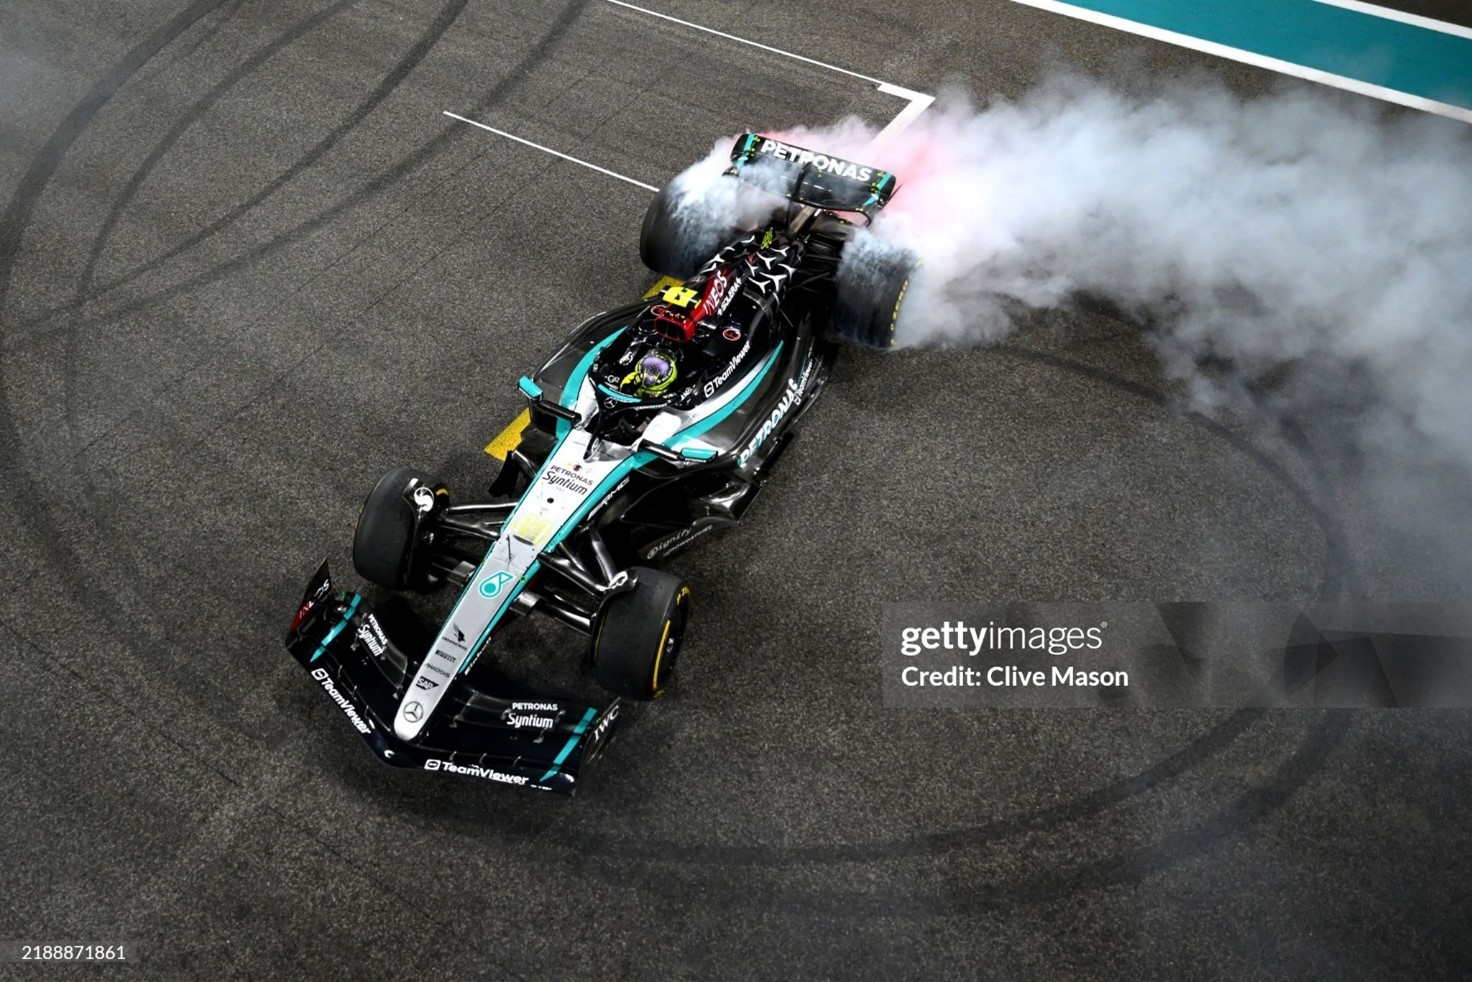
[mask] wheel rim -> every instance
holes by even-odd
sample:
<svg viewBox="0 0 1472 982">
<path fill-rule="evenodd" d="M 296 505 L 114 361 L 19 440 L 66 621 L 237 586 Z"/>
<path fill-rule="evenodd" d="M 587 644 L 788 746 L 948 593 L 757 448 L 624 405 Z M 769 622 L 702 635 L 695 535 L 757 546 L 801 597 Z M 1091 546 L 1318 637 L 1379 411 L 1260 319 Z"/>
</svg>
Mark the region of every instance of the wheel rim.
<svg viewBox="0 0 1472 982">
<path fill-rule="evenodd" d="M 676 599 L 675 611 L 666 620 L 656 659 L 652 683 L 654 697 L 658 698 L 663 695 L 668 684 L 661 685 L 661 679 L 668 680 L 673 676 L 681 646 L 688 609 L 689 587 L 683 587 Z"/>
</svg>

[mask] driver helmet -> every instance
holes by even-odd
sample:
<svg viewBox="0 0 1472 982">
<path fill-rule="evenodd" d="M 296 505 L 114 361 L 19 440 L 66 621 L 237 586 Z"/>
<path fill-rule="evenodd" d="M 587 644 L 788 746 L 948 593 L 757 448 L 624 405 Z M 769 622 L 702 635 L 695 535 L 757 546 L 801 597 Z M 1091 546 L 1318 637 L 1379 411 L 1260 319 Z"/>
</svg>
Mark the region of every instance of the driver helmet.
<svg viewBox="0 0 1472 982">
<path fill-rule="evenodd" d="M 625 379 L 626 385 L 632 383 L 641 396 L 656 396 L 664 394 L 672 384 L 677 374 L 676 361 L 674 355 L 666 349 L 656 347 L 648 350 L 639 361 L 635 371 Z"/>
</svg>

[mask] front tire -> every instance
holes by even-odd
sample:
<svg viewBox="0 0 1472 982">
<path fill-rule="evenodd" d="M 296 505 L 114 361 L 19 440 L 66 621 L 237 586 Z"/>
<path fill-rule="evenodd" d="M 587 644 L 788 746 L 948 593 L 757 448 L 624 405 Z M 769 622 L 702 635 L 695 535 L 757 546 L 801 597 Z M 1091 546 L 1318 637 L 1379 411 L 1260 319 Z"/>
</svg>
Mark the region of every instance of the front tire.
<svg viewBox="0 0 1472 982">
<path fill-rule="evenodd" d="M 637 567 L 628 571 L 635 587 L 609 598 L 599 614 L 592 641 L 591 668 L 595 680 L 609 692 L 631 699 L 648 700 L 662 696 L 671 682 L 688 618 L 690 590 L 678 577 L 651 568 Z"/>
<path fill-rule="evenodd" d="M 412 583 L 418 522 L 416 511 L 407 498 L 411 487 L 425 486 L 438 498 L 443 495 L 443 485 L 428 474 L 406 467 L 400 467 L 386 473 L 377 483 L 367 498 L 360 512 L 353 539 L 353 564 L 359 575 L 370 582 L 389 589 L 402 590 L 428 585 Z"/>
</svg>

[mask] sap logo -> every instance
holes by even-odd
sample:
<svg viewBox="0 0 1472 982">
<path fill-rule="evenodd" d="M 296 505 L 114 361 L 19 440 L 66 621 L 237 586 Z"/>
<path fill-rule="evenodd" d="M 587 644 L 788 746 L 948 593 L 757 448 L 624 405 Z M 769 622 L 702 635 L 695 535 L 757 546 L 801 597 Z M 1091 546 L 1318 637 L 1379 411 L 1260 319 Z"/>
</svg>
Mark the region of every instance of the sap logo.
<svg viewBox="0 0 1472 982">
<path fill-rule="evenodd" d="M 514 579 L 512 575 L 504 571 L 496 571 L 481 582 L 478 588 L 480 595 L 488 599 L 496 597 L 506 585 Z"/>
</svg>

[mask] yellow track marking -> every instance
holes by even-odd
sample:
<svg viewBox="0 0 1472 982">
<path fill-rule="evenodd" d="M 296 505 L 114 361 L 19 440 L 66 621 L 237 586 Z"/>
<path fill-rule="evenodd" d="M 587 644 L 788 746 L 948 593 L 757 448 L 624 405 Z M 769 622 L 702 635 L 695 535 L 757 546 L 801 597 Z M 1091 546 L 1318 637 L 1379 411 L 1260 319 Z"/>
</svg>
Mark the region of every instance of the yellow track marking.
<svg viewBox="0 0 1472 982">
<path fill-rule="evenodd" d="M 522 432 L 530 424 L 530 415 L 529 410 L 524 410 L 484 448 L 484 452 L 504 462 L 508 453 L 515 449 L 519 443 Z"/>
</svg>

